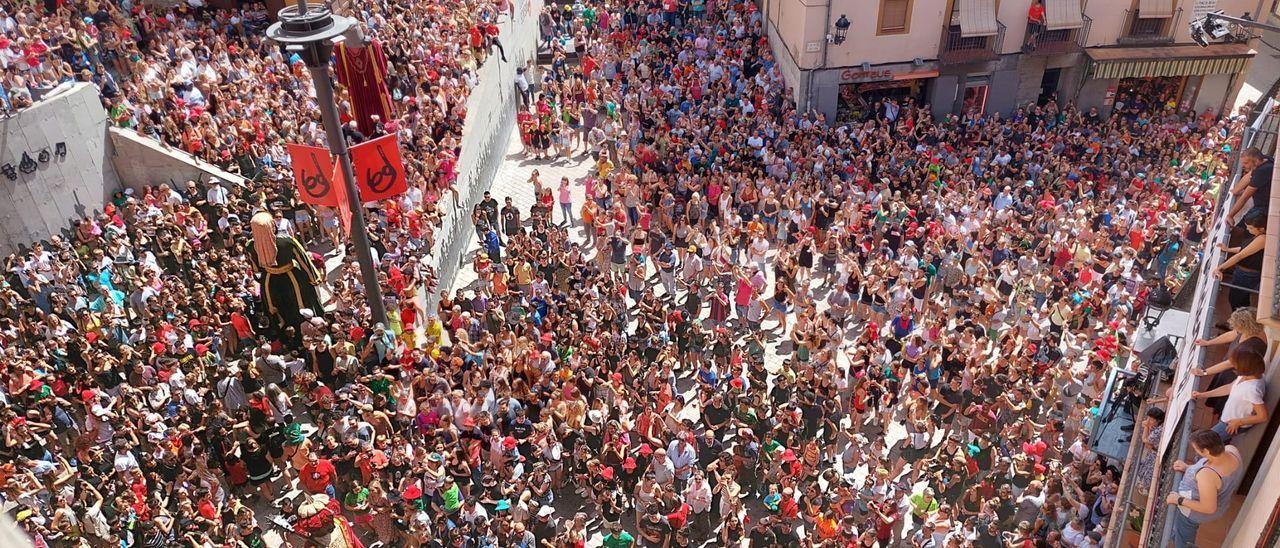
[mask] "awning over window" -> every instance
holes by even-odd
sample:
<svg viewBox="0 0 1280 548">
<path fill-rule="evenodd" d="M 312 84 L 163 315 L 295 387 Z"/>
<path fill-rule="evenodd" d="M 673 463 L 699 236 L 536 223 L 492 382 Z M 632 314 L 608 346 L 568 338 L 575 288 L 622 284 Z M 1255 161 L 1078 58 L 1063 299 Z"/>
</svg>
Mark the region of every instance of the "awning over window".
<svg viewBox="0 0 1280 548">
<path fill-rule="evenodd" d="M 1046 12 L 1046 25 L 1048 30 L 1074 29 L 1083 27 L 1083 12 L 1081 8 L 1081 0 L 1046 0 L 1045 4 Z"/>
<path fill-rule="evenodd" d="M 995 4 L 995 0 L 957 0 L 957 6 L 961 36 L 966 38 L 971 37 L 991 36 L 997 34 L 998 27 Z"/>
<path fill-rule="evenodd" d="M 1168 18 L 1173 16 L 1173 4 L 1175 3 L 1170 0 L 1139 0 L 1138 13 L 1139 18 Z"/>
<path fill-rule="evenodd" d="M 1204 48 L 1196 45 L 1141 48 L 1096 48 L 1087 50 L 1089 58 L 1089 77 L 1095 79 L 1108 79 L 1225 74 L 1243 73 L 1249 61 L 1257 53 L 1246 44 L 1213 44 Z"/>
</svg>

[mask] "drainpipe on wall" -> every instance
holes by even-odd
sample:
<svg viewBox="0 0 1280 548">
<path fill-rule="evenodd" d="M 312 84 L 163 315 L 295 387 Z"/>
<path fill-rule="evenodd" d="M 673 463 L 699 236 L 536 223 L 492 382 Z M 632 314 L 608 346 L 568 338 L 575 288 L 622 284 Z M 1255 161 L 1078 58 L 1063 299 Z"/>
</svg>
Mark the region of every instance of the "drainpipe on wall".
<svg viewBox="0 0 1280 548">
<path fill-rule="evenodd" d="M 828 62 L 828 52 L 830 43 L 828 42 L 826 30 L 830 28 L 833 0 L 828 0 L 826 7 L 827 8 L 823 27 L 820 34 L 822 46 L 822 60 L 820 65 L 810 68 L 806 77 L 806 92 L 804 113 L 808 114 L 812 107 L 813 87 L 814 74 L 817 70 L 825 68 Z"/>
</svg>

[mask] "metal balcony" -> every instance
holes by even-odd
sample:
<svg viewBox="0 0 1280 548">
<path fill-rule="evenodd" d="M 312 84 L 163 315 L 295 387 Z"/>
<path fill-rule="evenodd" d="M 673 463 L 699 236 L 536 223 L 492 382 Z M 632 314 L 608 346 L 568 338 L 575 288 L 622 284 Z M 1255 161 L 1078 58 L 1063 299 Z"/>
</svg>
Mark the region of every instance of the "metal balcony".
<svg viewBox="0 0 1280 548">
<path fill-rule="evenodd" d="M 953 25 L 944 31 L 939 56 L 939 62 L 948 65 L 986 62 L 995 60 L 999 58 L 1006 31 L 1006 25 L 997 21 L 998 30 L 996 34 L 987 36 L 963 37 L 959 25 Z"/>
<path fill-rule="evenodd" d="M 1027 55 L 1038 56 L 1050 56 L 1077 53 L 1082 52 L 1086 46 L 1092 22 L 1090 17 L 1084 14 L 1082 26 L 1078 28 L 1053 30 L 1042 30 L 1038 39 L 1032 48 L 1029 43 L 1023 50 Z M 1028 24 L 1028 36 L 1030 36 L 1030 24 Z"/>
<path fill-rule="evenodd" d="M 1178 8 L 1171 17 L 1163 18 L 1141 18 L 1138 9 L 1126 10 L 1125 22 L 1120 37 L 1116 40 L 1119 45 L 1155 45 L 1171 43 L 1174 41 L 1173 30 L 1176 29 L 1184 9 Z"/>
</svg>

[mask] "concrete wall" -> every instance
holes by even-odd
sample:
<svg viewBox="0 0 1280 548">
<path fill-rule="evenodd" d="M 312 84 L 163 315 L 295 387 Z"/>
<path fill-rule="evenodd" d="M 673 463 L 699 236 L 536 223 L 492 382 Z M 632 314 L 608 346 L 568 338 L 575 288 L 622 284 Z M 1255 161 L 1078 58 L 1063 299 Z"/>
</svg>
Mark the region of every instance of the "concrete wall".
<svg viewBox="0 0 1280 548">
<path fill-rule="evenodd" d="M 542 0 L 517 2 L 513 19 L 501 23 L 501 37 L 509 62 L 504 63 L 492 56 L 479 70 L 479 83 L 468 98 L 467 120 L 464 127 L 456 188 L 459 194 L 460 207 L 450 211 L 437 235 L 437 246 L 430 262 L 436 267 L 441 287 L 449 287 L 459 268 L 466 248 L 475 238 L 470 212 L 486 190 L 490 188 L 495 174 L 505 158 L 510 133 L 514 128 L 517 99 L 514 89 L 515 69 L 535 57 L 538 32 L 537 17 L 543 4 Z M 438 300 L 438 294 L 425 295 L 425 305 L 430 311 Z M 450 196 L 446 195 L 443 201 L 450 202 Z"/>
<path fill-rule="evenodd" d="M 1110 87 L 1118 85 L 1119 80 L 1115 79 L 1100 80 L 1098 79 L 1087 79 L 1080 88 L 1076 99 L 1077 103 L 1077 107 L 1081 110 L 1086 111 L 1094 107 L 1098 108 L 1099 112 L 1104 115 L 1109 115 L 1114 103 L 1110 105 L 1104 104 L 1106 92 Z"/>
<path fill-rule="evenodd" d="M 179 184 L 189 180 L 209 180 L 213 178 L 236 184 L 245 181 L 242 177 L 224 171 L 213 165 L 197 159 L 184 152 L 165 145 L 153 139 L 140 135 L 135 131 L 113 127 L 109 131 L 110 155 L 121 185 L 140 191 L 145 187 L 158 185 L 162 183 Z"/>
<path fill-rule="evenodd" d="M 1223 546 L 1239 546 L 1243 547 L 1264 546 L 1262 537 L 1267 531 L 1272 516 L 1280 500 L 1280 491 L 1274 487 L 1280 483 L 1280 443 L 1272 443 L 1268 446 L 1259 447 L 1267 453 L 1259 458 L 1263 459 L 1252 488 L 1242 505 L 1224 541 Z"/>
<path fill-rule="evenodd" d="M 0 173 L 0 254 L 6 254 L 69 229 L 71 220 L 99 212 L 115 191 L 130 187 L 137 189 L 169 181 L 206 180 L 215 177 L 233 184 L 243 181 L 241 177 L 226 172 L 129 130 L 110 127 L 95 88 L 87 84 L 76 84 L 54 94 L 12 117 L 1 120 L 0 164 L 13 164 L 18 178 L 13 182 Z M 17 169 L 25 152 L 37 162 L 36 170 L 28 175 Z M 54 155 L 57 143 L 65 143 L 68 151 L 63 159 Z M 39 153 L 47 148 L 51 154 L 48 163 L 39 162 Z"/>
<path fill-rule="evenodd" d="M 0 175 L 0 253 L 7 254 L 67 229 L 71 220 L 96 213 L 120 185 L 109 155 L 105 113 L 94 86 L 78 83 L 0 122 L 0 164 L 11 164 L 17 170 L 24 152 L 37 162 L 36 170 L 28 175 L 18 170 L 16 181 Z M 62 159 L 53 154 L 59 142 L 65 143 L 67 151 Z M 47 147 L 51 159 L 46 163 L 39 162 L 39 153 Z"/>
<path fill-rule="evenodd" d="M 832 15 L 832 27 L 840 14 L 846 14 L 851 24 L 846 43 L 832 46 L 829 54 L 830 66 L 856 66 L 868 61 L 872 64 L 909 61 L 917 57 L 928 60 L 937 58 L 941 41 L 944 22 L 950 17 L 946 10 L 947 4 L 946 0 L 915 0 L 911 2 L 907 33 L 878 34 L 880 0 L 833 0 Z"/>
<path fill-rule="evenodd" d="M 959 88 L 962 84 L 960 76 L 953 74 L 941 74 L 932 82 L 928 98 L 932 108 L 932 115 L 939 120 L 952 113 L 953 104 L 960 100 L 961 96 Z"/>
<path fill-rule="evenodd" d="M 989 77 L 989 85 L 988 96 L 985 108 L 986 113 L 999 112 L 1006 115 L 1012 112 L 1019 104 L 1018 90 L 1021 78 L 1019 68 L 1020 56 L 1005 56 L 1001 61 L 997 62 L 997 67 Z"/>
<path fill-rule="evenodd" d="M 1233 83 L 1234 75 L 1224 74 L 1204 75 L 1194 106 L 1196 112 L 1203 112 L 1207 109 L 1211 109 L 1216 113 L 1220 113 L 1225 99 L 1235 96 L 1229 93 Z"/>
<path fill-rule="evenodd" d="M 797 105 L 803 106 L 803 97 L 807 90 L 802 77 L 803 73 L 796 57 L 796 52 L 792 51 L 785 37 L 779 35 L 779 30 L 770 19 L 766 19 L 767 34 L 773 57 L 777 63 L 784 78 L 792 93 Z M 776 10 L 777 0 L 765 9 Z"/>
<path fill-rule="evenodd" d="M 837 0 L 769 0 L 766 16 L 794 57 L 797 65 L 805 70 L 822 66 L 823 50 L 828 25 L 827 17 L 829 3 Z M 831 5 L 830 22 L 832 25 L 839 15 L 838 5 Z M 837 46 L 832 45 L 829 55 L 836 53 Z"/>
</svg>

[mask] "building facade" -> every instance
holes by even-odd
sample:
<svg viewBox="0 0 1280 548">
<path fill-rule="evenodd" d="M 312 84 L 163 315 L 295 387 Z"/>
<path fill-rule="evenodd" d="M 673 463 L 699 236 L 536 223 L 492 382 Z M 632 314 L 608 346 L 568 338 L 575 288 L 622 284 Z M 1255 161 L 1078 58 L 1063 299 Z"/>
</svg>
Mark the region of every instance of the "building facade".
<svg viewBox="0 0 1280 548">
<path fill-rule="evenodd" d="M 1056 99 L 1107 113 L 1119 105 L 1156 101 L 1199 111 L 1229 109 L 1255 53 L 1248 42 L 1196 45 L 1191 38 L 1189 22 L 1217 9 L 1236 16 L 1271 12 L 1273 0 L 1043 0 L 1038 6 L 1035 0 L 760 0 L 768 22 L 771 45 L 785 74 L 795 85 L 796 103 L 817 110 L 836 122 L 855 119 L 886 97 L 929 104 L 936 116 L 977 112 L 1007 114 L 1019 107 Z M 1029 21 L 1032 10 L 1044 9 L 1040 25 Z M 846 32 L 836 27 L 842 15 L 849 23 Z"/>
</svg>

